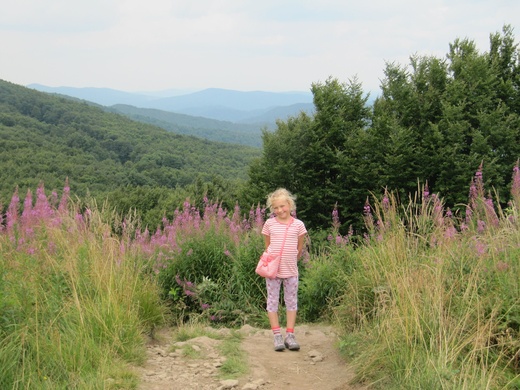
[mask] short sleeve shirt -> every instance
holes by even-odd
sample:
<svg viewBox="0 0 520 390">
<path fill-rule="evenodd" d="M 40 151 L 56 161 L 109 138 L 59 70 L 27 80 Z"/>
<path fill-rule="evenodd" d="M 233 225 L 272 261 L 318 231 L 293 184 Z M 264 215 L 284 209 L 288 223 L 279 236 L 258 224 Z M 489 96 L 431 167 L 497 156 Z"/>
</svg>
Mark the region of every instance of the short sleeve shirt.
<svg viewBox="0 0 520 390">
<path fill-rule="evenodd" d="M 281 223 L 274 217 L 266 220 L 262 229 L 262 234 L 270 237 L 270 244 L 267 249 L 267 253 L 274 254 L 280 253 L 282 246 L 286 229 L 287 229 L 287 234 L 283 248 L 282 256 L 279 270 L 277 276 L 279 278 L 286 278 L 294 276 L 298 276 L 298 269 L 297 265 L 298 253 L 298 241 L 299 237 L 307 233 L 304 223 L 294 217 L 289 225 Z"/>
</svg>

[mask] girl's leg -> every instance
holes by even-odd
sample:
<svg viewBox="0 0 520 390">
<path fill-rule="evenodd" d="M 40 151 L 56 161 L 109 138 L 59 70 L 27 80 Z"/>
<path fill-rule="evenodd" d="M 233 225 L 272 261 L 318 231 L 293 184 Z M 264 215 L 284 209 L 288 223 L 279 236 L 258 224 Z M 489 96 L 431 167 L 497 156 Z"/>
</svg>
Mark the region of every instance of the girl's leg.
<svg viewBox="0 0 520 390">
<path fill-rule="evenodd" d="M 298 277 L 293 277 L 284 279 L 284 296 L 285 304 L 287 312 L 287 329 L 294 329 L 295 324 L 296 320 L 297 310 L 297 302 L 298 282 Z"/>
<path fill-rule="evenodd" d="M 298 281 L 298 277 L 292 277 L 284 280 L 284 293 L 285 303 L 287 311 L 287 327 L 286 332 L 285 345 L 288 349 L 293 350 L 299 350 L 300 348 L 299 344 L 296 341 L 294 335 L 294 329 L 296 321 L 297 309 L 297 301 Z"/>
<path fill-rule="evenodd" d="M 294 330 L 295 324 L 296 323 L 297 311 L 295 310 L 287 310 L 286 314 L 287 318 L 287 329 L 292 330 Z"/>
<path fill-rule="evenodd" d="M 279 298 L 281 283 L 280 279 L 266 279 L 267 295 L 267 307 L 266 307 L 271 328 L 273 332 L 274 338 L 274 347 L 275 351 L 283 351 L 285 348 L 284 342 L 281 333 L 278 316 L 278 308 Z"/>
</svg>

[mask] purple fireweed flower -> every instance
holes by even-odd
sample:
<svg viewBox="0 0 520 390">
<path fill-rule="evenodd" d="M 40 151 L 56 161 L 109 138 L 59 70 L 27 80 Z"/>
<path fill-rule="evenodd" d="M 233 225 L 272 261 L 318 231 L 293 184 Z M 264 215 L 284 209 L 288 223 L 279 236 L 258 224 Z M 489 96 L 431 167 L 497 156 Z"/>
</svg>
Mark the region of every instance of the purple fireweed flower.
<svg viewBox="0 0 520 390">
<path fill-rule="evenodd" d="M 63 192 L 58 209 L 59 212 L 63 212 L 67 210 L 67 205 L 70 193 L 70 188 L 68 178 L 66 178 L 65 186 L 63 190 Z"/>
<path fill-rule="evenodd" d="M 83 225 L 84 221 L 84 218 L 82 214 L 81 213 L 77 213 L 75 218 L 77 223 L 80 225 Z"/>
<path fill-rule="evenodd" d="M 336 238 L 336 245 L 341 246 L 348 244 L 349 239 L 347 238 L 349 237 L 342 237 L 341 235 L 337 235 Z"/>
<path fill-rule="evenodd" d="M 388 197 L 386 193 L 385 194 L 383 197 L 382 202 L 383 209 L 386 211 L 388 210 L 390 206 L 390 202 Z"/>
<path fill-rule="evenodd" d="M 27 237 L 31 237 L 34 233 L 34 229 L 31 227 L 29 226 L 25 228 L 25 234 Z"/>
<path fill-rule="evenodd" d="M 368 199 L 367 199 L 364 206 L 364 212 L 365 216 L 371 216 L 371 207 L 369 202 Z"/>
<path fill-rule="evenodd" d="M 480 220 L 478 220 L 477 223 L 477 232 L 479 233 L 483 233 L 485 229 L 486 225 L 484 221 Z"/>
<path fill-rule="evenodd" d="M 337 207 L 337 205 L 336 203 L 332 212 L 332 225 L 333 229 L 337 230 L 340 227 L 339 214 Z"/>
<path fill-rule="evenodd" d="M 487 249 L 486 245 L 480 241 L 476 240 L 475 244 L 475 248 L 478 255 L 479 256 L 481 257 L 482 256 L 486 253 L 486 249 Z"/>
<path fill-rule="evenodd" d="M 456 227 L 450 226 L 448 227 L 447 227 L 444 233 L 444 237 L 447 239 L 451 239 L 455 237 L 457 233 Z"/>
<path fill-rule="evenodd" d="M 518 202 L 520 202 L 520 175 L 519 162 L 518 159 L 514 168 L 513 167 L 513 171 L 512 184 L 511 193 L 514 199 Z"/>
<path fill-rule="evenodd" d="M 472 199 L 474 200 L 478 197 L 482 197 L 484 188 L 483 187 L 483 174 L 482 176 L 483 163 L 481 163 L 476 173 L 475 174 L 474 180 L 474 184 L 476 188 L 476 196 Z"/>
<path fill-rule="evenodd" d="M 225 255 L 229 257 L 232 257 L 232 254 L 231 253 L 227 248 L 224 252 Z"/>
<path fill-rule="evenodd" d="M 260 208 L 260 206 L 257 206 L 255 213 L 255 223 L 257 227 L 259 227 L 263 226 L 265 217 L 265 212 L 267 211 L 263 208 Z"/>
<path fill-rule="evenodd" d="M 218 221 L 222 221 L 227 215 L 227 210 L 222 208 L 220 205 L 217 212 L 217 217 Z"/>
<path fill-rule="evenodd" d="M 428 199 L 429 195 L 429 189 L 427 184 L 426 183 L 423 191 L 423 197 L 426 201 Z"/>
<path fill-rule="evenodd" d="M 494 208 L 494 205 L 492 200 L 491 197 L 490 197 L 483 199 L 485 200 L 484 204 L 485 204 L 486 211 L 486 215 L 491 222 L 493 226 L 498 226 L 499 224 L 499 220 Z"/>
<path fill-rule="evenodd" d="M 477 182 L 482 180 L 483 174 L 482 176 L 482 172 L 483 164 L 481 163 L 476 173 L 475 174 L 475 178 Z"/>
<path fill-rule="evenodd" d="M 43 183 L 38 186 L 37 191 L 36 201 L 34 209 L 37 218 L 43 219 L 47 219 L 53 217 L 53 211 L 45 193 L 44 187 Z"/>
<path fill-rule="evenodd" d="M 51 241 L 49 241 L 47 245 L 47 250 L 49 253 L 50 254 L 54 254 L 56 252 L 56 248 L 57 248 L 55 243 Z"/>
<path fill-rule="evenodd" d="M 30 221 L 32 214 L 32 193 L 30 189 L 28 189 L 24 202 L 23 209 L 21 216 L 22 223 L 26 224 L 30 223 Z"/>
<path fill-rule="evenodd" d="M 20 200 L 18 194 L 18 187 L 16 187 L 15 191 L 12 196 L 11 201 L 6 214 L 6 227 L 9 232 L 11 230 L 18 219 L 18 212 L 19 202 Z"/>
<path fill-rule="evenodd" d="M 477 188 L 473 183 L 470 187 L 469 198 L 472 203 L 476 200 L 478 196 Z"/>
<path fill-rule="evenodd" d="M 210 308 L 211 306 L 209 304 L 203 303 L 202 305 L 201 303 L 201 308 L 202 310 L 206 310 Z"/>
<path fill-rule="evenodd" d="M 445 215 L 447 219 L 448 218 L 451 219 L 453 215 L 452 212 L 450 208 L 447 208 L 446 211 Z"/>
<path fill-rule="evenodd" d="M 472 211 L 470 207 L 468 206 L 467 205 L 465 212 L 465 217 L 466 223 L 469 223 L 471 221 L 472 215 Z"/>
<path fill-rule="evenodd" d="M 50 202 L 53 207 L 56 208 L 58 204 L 58 195 L 56 191 L 52 191 L 51 194 L 51 198 Z"/>
<path fill-rule="evenodd" d="M 502 261 L 498 261 L 496 265 L 496 267 L 497 271 L 502 272 L 504 272 L 508 270 L 509 269 L 509 265 L 506 263 Z"/>
</svg>

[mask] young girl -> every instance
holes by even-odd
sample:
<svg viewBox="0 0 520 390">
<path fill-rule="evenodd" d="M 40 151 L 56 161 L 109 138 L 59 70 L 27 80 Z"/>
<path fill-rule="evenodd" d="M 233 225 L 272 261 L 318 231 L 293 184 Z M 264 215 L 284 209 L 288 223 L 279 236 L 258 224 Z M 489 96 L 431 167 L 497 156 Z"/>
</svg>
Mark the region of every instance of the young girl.
<svg viewBox="0 0 520 390">
<path fill-rule="evenodd" d="M 270 323 L 274 336 L 274 351 L 283 351 L 286 347 L 290 350 L 299 350 L 300 346 L 296 341 L 294 334 L 297 310 L 298 272 L 297 261 L 301 255 L 307 231 L 303 222 L 293 217 L 292 214 L 295 210 L 295 198 L 287 189 L 280 188 L 268 195 L 267 200 L 267 206 L 275 217 L 267 220 L 264 225 L 262 231 L 265 241 L 265 245 L 267 253 L 282 253 L 280 265 L 276 278 L 272 279 L 266 278 L 267 297 L 267 310 Z M 287 321 L 286 336 L 284 341 L 281 332 L 278 317 L 278 306 L 282 282 L 284 290 L 284 299 L 287 312 Z"/>
</svg>

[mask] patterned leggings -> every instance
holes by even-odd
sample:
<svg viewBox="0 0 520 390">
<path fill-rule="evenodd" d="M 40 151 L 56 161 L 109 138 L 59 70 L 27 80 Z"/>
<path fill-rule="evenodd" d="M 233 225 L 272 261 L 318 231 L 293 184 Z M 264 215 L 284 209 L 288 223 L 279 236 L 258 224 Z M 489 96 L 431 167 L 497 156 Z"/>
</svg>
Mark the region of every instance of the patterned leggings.
<svg viewBox="0 0 520 390">
<path fill-rule="evenodd" d="M 267 303 L 267 312 L 278 312 L 278 308 L 280 296 L 280 290 L 282 282 L 284 287 L 284 298 L 286 310 L 291 311 L 297 311 L 297 305 L 298 277 L 296 276 L 286 278 L 280 278 L 270 279 L 266 278 L 267 296 L 268 294 Z"/>
</svg>

